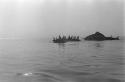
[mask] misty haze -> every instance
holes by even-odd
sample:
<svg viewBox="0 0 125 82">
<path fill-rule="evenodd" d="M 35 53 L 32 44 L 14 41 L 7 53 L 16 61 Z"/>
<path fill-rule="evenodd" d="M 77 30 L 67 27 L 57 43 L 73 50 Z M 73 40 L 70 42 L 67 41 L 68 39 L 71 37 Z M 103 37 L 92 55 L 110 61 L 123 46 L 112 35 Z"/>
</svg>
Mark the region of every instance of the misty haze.
<svg viewBox="0 0 125 82">
<path fill-rule="evenodd" d="M 124 56 L 124 36 L 125 38 L 124 29 L 124 0 L 1 0 L 0 3 L 0 82 L 125 82 L 124 75 L 125 77 L 125 72 L 124 65 L 125 67 Z"/>
<path fill-rule="evenodd" d="M 61 34 L 66 34 L 64 35 L 71 34 L 76 35 L 85 36 L 96 31 L 100 31 L 105 34 L 108 35 L 119 35 L 119 36 L 123 35 L 123 12 L 124 14 L 123 7 L 123 0 L 75 0 L 53 0 L 49 1 L 45 0 L 10 0 L 6 1 L 0 1 L 0 6 L 1 4 L 0 11 L 0 37 L 3 38 L 14 38 L 33 37 L 39 37 L 37 38 L 46 37 L 50 37 Z"/>
</svg>

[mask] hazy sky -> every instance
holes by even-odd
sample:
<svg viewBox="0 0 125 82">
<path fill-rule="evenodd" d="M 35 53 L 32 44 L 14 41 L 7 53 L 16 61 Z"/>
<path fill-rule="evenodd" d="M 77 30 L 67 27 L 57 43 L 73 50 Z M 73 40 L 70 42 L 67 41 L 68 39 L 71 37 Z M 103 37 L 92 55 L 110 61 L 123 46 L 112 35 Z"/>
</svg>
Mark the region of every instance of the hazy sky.
<svg viewBox="0 0 125 82">
<path fill-rule="evenodd" d="M 123 35 L 124 30 L 123 23 L 124 23 L 123 18 L 123 14 L 124 12 L 123 8 L 124 0 L 0 0 L 0 38 L 10 38 L 35 37 L 52 37 L 52 36 L 61 34 L 68 35 L 68 34 L 75 35 L 85 36 L 94 32 L 99 31 L 107 35 Z"/>
</svg>

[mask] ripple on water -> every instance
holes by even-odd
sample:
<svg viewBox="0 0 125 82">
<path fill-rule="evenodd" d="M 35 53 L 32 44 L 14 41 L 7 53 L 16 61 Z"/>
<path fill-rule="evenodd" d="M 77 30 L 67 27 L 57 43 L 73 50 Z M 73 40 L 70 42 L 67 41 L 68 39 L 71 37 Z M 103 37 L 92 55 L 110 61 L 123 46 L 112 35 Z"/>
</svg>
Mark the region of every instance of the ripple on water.
<svg viewBox="0 0 125 82">
<path fill-rule="evenodd" d="M 35 79 L 38 80 L 35 82 L 64 82 L 61 77 L 58 76 L 53 74 L 43 72 L 41 73 L 36 73 L 28 72 L 26 73 L 17 73 L 17 76 L 24 78 L 28 78 L 31 77 L 30 80 L 33 79 L 31 80 Z M 25 81 L 27 82 L 27 80 Z M 33 81 L 31 81 L 31 82 L 32 82 Z"/>
<path fill-rule="evenodd" d="M 59 74 L 55 75 L 57 74 L 53 74 L 45 72 L 39 73 L 41 72 L 37 73 L 33 73 L 29 72 L 27 73 L 17 73 L 17 75 L 25 78 L 31 79 L 35 78 L 37 80 L 30 81 L 32 80 L 28 81 L 27 80 L 23 81 L 18 81 L 21 82 L 35 82 L 33 81 L 38 82 L 125 82 L 125 81 L 117 79 L 109 78 L 107 78 L 103 77 L 105 78 L 100 77 L 102 78 L 96 77 L 85 77 L 83 76 L 88 74 L 86 73 L 81 73 L 83 72 L 79 73 L 73 73 L 71 74 L 76 74 L 76 76 L 73 75 L 73 76 L 66 77 L 60 76 L 62 74 L 58 75 Z M 32 78 L 27 78 L 30 77 Z"/>
</svg>

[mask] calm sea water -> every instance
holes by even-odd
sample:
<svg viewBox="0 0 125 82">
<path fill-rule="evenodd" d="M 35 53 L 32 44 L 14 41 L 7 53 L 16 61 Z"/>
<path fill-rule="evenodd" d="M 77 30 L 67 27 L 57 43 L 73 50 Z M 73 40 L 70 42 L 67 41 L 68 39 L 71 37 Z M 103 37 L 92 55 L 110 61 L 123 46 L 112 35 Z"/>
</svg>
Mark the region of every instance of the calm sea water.
<svg viewBox="0 0 125 82">
<path fill-rule="evenodd" d="M 103 41 L 99 42 L 89 41 L 75 42 L 71 42 L 64 44 L 55 44 L 51 42 L 44 42 L 40 40 L 17 40 L 1 39 L 0 42 L 0 82 L 125 82 L 124 75 L 125 77 L 125 67 L 124 69 L 125 64 L 124 59 L 125 59 L 124 48 L 124 42 L 122 41 Z"/>
</svg>

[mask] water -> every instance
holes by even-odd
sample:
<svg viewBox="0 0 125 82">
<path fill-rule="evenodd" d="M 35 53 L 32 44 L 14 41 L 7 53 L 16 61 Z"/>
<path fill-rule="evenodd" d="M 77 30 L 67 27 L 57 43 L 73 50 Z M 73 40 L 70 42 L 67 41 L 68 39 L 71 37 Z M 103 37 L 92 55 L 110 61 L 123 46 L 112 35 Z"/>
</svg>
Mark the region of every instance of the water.
<svg viewBox="0 0 125 82">
<path fill-rule="evenodd" d="M 56 44 L 49 42 L 44 42 L 40 40 L 17 40 L 1 39 L 0 42 L 0 82 L 125 82 L 124 75 L 125 75 L 125 71 L 124 67 L 125 65 L 124 58 L 124 42 L 122 41 L 105 41 L 99 42 L 89 41 L 75 42 L 63 44 Z"/>
</svg>

